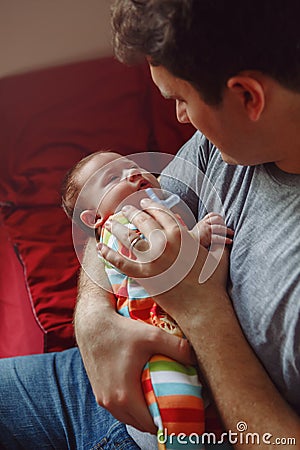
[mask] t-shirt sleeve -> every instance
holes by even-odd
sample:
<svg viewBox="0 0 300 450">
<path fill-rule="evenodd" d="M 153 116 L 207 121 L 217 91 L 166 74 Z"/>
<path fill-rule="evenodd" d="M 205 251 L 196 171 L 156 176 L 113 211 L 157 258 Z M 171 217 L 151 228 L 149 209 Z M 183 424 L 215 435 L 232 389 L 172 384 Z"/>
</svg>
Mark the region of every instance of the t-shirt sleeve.
<svg viewBox="0 0 300 450">
<path fill-rule="evenodd" d="M 177 194 L 186 204 L 191 211 L 197 221 L 198 216 L 199 200 L 199 196 L 211 150 L 213 146 L 203 134 L 197 131 L 187 143 L 182 147 L 174 158 L 163 171 L 161 175 L 160 182 L 162 189 Z"/>
</svg>

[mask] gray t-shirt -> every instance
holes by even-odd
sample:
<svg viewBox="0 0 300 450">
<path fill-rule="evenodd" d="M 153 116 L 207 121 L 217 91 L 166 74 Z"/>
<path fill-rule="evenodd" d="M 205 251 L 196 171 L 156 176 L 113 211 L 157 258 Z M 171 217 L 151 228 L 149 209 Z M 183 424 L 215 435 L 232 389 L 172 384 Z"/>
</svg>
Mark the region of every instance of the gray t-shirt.
<svg viewBox="0 0 300 450">
<path fill-rule="evenodd" d="M 161 179 L 161 184 L 164 189 L 179 194 L 192 210 L 198 221 L 209 211 L 222 213 L 228 226 L 234 229 L 235 233 L 230 258 L 230 284 L 229 293 L 242 328 L 249 342 L 282 395 L 300 415 L 300 175 L 289 174 L 282 171 L 273 163 L 255 166 L 235 166 L 224 163 L 217 148 L 208 141 L 200 132 L 196 132 L 165 170 Z"/>
<path fill-rule="evenodd" d="M 282 395 L 300 415 L 300 175 L 287 174 L 279 169 L 272 163 L 250 167 L 246 166 L 235 166 L 224 163 L 217 148 L 206 139 L 200 132 L 196 132 L 167 167 L 161 177 L 161 188 L 179 195 L 189 207 L 197 220 L 201 220 L 206 213 L 212 211 L 222 213 L 227 225 L 235 230 L 230 259 L 230 274 L 229 293 L 241 325 L 247 339 Z M 143 450 L 148 448 L 149 443 L 143 442 L 143 434 L 138 432 L 134 437 Z M 154 446 L 156 437 L 152 437 Z"/>
</svg>

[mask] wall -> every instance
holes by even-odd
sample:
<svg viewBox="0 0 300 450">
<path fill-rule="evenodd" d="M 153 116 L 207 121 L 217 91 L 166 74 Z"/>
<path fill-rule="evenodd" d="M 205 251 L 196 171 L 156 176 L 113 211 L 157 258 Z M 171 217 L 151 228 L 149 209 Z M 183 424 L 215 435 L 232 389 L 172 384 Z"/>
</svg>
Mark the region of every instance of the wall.
<svg viewBox="0 0 300 450">
<path fill-rule="evenodd" d="M 29 71 L 33 69 L 51 66 L 83 59 L 88 59 L 111 54 L 109 12 L 110 0 L 0 0 L 0 77 L 12 74 Z"/>
</svg>

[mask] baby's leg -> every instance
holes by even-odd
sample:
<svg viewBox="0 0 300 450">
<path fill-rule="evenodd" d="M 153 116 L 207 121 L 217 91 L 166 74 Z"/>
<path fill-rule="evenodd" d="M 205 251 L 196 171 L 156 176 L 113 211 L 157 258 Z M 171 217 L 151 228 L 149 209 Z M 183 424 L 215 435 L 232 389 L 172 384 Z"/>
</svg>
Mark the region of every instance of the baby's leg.
<svg viewBox="0 0 300 450">
<path fill-rule="evenodd" d="M 198 380 L 197 370 L 192 366 L 185 366 L 173 360 L 162 355 L 155 355 L 149 360 L 144 369 L 142 376 L 142 383 L 144 392 L 148 406 L 154 421 L 158 428 L 158 432 L 157 436 L 160 449 L 165 449 L 170 450 L 178 447 L 178 444 L 184 445 L 184 449 L 202 449 L 201 436 L 204 431 L 204 407 L 201 392 L 202 388 Z"/>
</svg>

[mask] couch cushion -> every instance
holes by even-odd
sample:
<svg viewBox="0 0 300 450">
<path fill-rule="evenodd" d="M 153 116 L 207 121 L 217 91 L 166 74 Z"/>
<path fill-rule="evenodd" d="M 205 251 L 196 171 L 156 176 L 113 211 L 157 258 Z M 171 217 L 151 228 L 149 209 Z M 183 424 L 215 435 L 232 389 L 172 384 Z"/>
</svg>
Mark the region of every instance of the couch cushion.
<svg viewBox="0 0 300 450">
<path fill-rule="evenodd" d="M 178 127 L 174 111 L 174 105 L 162 99 L 150 79 L 148 67 L 144 65 L 131 68 L 125 67 L 111 58 L 95 60 L 10 77 L 0 80 L 0 118 L 3 132 L 0 137 L 0 203 L 7 206 L 3 208 L 4 225 L 19 256 L 35 317 L 44 334 L 44 351 L 60 350 L 74 345 L 72 318 L 77 290 L 76 286 L 79 266 L 72 244 L 71 224 L 60 207 L 60 187 L 63 176 L 72 165 L 87 154 L 103 148 L 109 148 L 126 155 L 149 150 L 175 153 L 192 131 L 189 127 Z M 8 297 L 10 280 L 7 280 L 6 290 Z"/>
<path fill-rule="evenodd" d="M 60 187 L 63 176 L 70 167 L 85 155 L 101 148 L 112 148 L 124 154 L 146 151 L 149 140 L 151 111 L 146 106 L 149 95 L 147 69 L 143 67 L 127 68 L 110 58 L 42 70 L 0 80 L 0 94 L 1 98 L 0 117 L 3 131 L 0 138 L 0 203 L 11 205 L 4 209 L 4 224 L 22 263 L 30 297 L 36 318 L 45 334 L 45 352 L 69 347 L 74 344 L 72 318 L 76 295 L 76 284 L 79 265 L 73 249 L 71 235 L 71 224 L 60 208 Z M 9 297 L 9 280 L 7 293 Z"/>
<path fill-rule="evenodd" d="M 0 116 L 2 131 L 0 146 L 0 201 L 7 200 L 21 206 L 59 204 L 59 189 L 63 174 L 84 155 L 103 148 L 113 148 L 124 154 L 145 151 L 148 144 L 150 129 L 149 125 L 151 112 L 147 106 L 149 93 L 147 83 L 148 75 L 144 66 L 128 68 L 109 58 L 39 71 L 7 78 L 0 80 L 0 95 L 1 99 Z"/>
<path fill-rule="evenodd" d="M 6 262 L 1 264 L 0 277 L 0 315 L 1 319 L 0 332 L 0 357 L 19 356 L 31 353 L 39 353 L 43 352 L 44 340 L 44 334 L 37 322 L 28 295 L 27 287 L 25 281 L 23 269 L 16 254 L 15 249 L 0 219 L 0 261 Z"/>
</svg>

